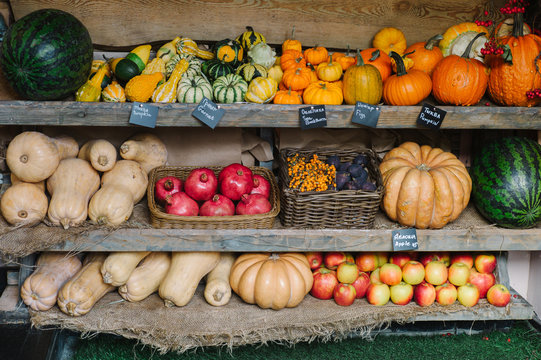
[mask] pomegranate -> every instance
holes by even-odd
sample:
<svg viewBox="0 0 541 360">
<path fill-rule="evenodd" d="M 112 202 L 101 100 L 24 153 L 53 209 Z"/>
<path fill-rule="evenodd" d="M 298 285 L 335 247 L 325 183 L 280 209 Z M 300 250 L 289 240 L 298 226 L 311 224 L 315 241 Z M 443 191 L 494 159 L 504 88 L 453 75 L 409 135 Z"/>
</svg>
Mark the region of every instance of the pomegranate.
<svg viewBox="0 0 541 360">
<path fill-rule="evenodd" d="M 248 168 L 238 163 L 234 163 L 224 168 L 220 173 L 218 178 L 220 193 L 235 201 L 239 200 L 243 194 L 249 194 L 253 188 L 252 171 Z"/>
<path fill-rule="evenodd" d="M 254 174 L 252 178 L 253 180 L 253 188 L 250 194 L 259 194 L 263 195 L 268 199 L 270 196 L 270 189 L 271 187 L 269 181 L 262 176 L 257 174 Z"/>
<path fill-rule="evenodd" d="M 155 199 L 159 204 L 164 205 L 166 197 L 182 190 L 183 187 L 182 180 L 176 177 L 172 176 L 168 176 L 163 178 L 162 178 L 156 182 L 155 187 Z"/>
<path fill-rule="evenodd" d="M 184 191 L 193 199 L 197 201 L 206 201 L 212 198 L 212 197 L 217 191 L 217 179 L 213 171 L 207 168 L 199 168 L 191 171 L 185 181 L 184 186 Z"/>
<path fill-rule="evenodd" d="M 260 194 L 243 194 L 241 200 L 237 205 L 236 210 L 236 215 L 248 215 L 261 214 L 268 213 L 272 207 L 268 199 L 264 196 Z"/>
<path fill-rule="evenodd" d="M 211 199 L 206 201 L 201 205 L 200 212 L 200 216 L 230 216 L 235 215 L 235 205 L 230 199 L 223 195 L 215 194 Z"/>
<path fill-rule="evenodd" d="M 165 207 L 166 213 L 178 215 L 183 216 L 197 216 L 199 212 L 199 207 L 196 201 L 191 198 L 184 192 L 178 192 L 166 198 L 166 203 Z"/>
</svg>

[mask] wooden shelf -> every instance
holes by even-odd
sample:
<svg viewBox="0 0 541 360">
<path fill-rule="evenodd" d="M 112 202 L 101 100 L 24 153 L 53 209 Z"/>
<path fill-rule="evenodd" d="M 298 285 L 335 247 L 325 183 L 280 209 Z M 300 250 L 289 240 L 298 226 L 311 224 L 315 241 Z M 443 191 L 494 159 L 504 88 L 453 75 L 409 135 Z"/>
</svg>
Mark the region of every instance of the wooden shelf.
<svg viewBox="0 0 541 360">
<path fill-rule="evenodd" d="M 133 103 L 85 103 L 70 101 L 37 102 L 33 101 L 0 101 L 0 125 L 84 126 L 132 126 L 128 122 Z M 500 107 L 492 105 L 470 107 L 440 106 L 448 112 L 440 128 L 448 129 L 541 129 L 541 108 Z M 226 111 L 218 127 L 299 127 L 298 109 L 308 105 L 240 104 L 219 104 Z M 193 104 L 178 104 L 151 104 L 159 107 L 157 127 L 197 127 L 206 126 L 190 115 L 197 105 Z M 418 128 L 415 122 L 422 106 L 392 106 L 382 105 L 377 128 L 388 128 L 399 129 Z M 362 126 L 350 122 L 354 106 L 341 105 L 339 106 L 326 106 L 328 128 L 357 128 Z"/>
</svg>

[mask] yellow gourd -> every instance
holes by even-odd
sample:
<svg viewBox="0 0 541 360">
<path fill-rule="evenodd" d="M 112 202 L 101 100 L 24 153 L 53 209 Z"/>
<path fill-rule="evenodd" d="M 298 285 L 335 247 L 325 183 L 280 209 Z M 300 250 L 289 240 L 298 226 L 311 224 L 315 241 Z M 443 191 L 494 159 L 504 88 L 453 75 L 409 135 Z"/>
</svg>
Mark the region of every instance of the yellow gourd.
<svg viewBox="0 0 541 360">
<path fill-rule="evenodd" d="M 273 99 L 276 94 L 278 85 L 274 79 L 269 77 L 268 78 L 258 77 L 250 82 L 245 98 L 247 101 L 257 103 L 265 103 L 269 102 Z"/>
<path fill-rule="evenodd" d="M 210 51 L 206 51 L 199 48 L 195 41 L 191 39 L 182 37 L 176 44 L 177 53 L 182 54 L 193 55 L 205 60 L 214 59 L 214 53 Z"/>
<path fill-rule="evenodd" d="M 166 63 L 162 58 L 156 57 L 146 65 L 145 69 L 143 70 L 142 74 L 152 74 L 157 72 L 161 72 L 165 77 L 166 71 Z"/>
<path fill-rule="evenodd" d="M 153 74 L 144 74 L 138 75 L 129 80 L 126 86 L 125 91 L 127 100 L 134 102 L 147 102 L 151 97 L 159 82 L 165 78 L 162 73 L 158 72 Z"/>
<path fill-rule="evenodd" d="M 126 98 L 124 89 L 118 82 L 114 81 L 106 87 L 105 88 L 102 92 L 102 97 L 103 101 L 108 102 L 126 102 Z"/>
<path fill-rule="evenodd" d="M 186 71 L 188 69 L 189 63 L 186 59 L 181 59 L 176 65 L 169 79 L 164 83 L 158 86 L 155 90 L 152 96 L 152 102 L 168 103 L 172 103 L 176 101 L 176 96 L 178 84 L 182 76 Z"/>
<path fill-rule="evenodd" d="M 101 85 L 103 80 L 109 69 L 106 62 L 99 67 L 99 68 L 95 76 L 90 79 L 78 89 L 75 95 L 76 101 L 87 102 L 96 102 L 100 100 L 102 90 Z"/>
<path fill-rule="evenodd" d="M 174 56 L 177 52 L 176 44 L 180 41 L 180 37 L 175 37 L 172 41 L 168 42 L 158 49 L 156 56 L 157 58 L 161 58 L 164 62 L 165 63 L 166 63 L 172 58 L 170 57 Z"/>
<path fill-rule="evenodd" d="M 283 74 L 283 72 L 280 65 L 278 63 L 277 65 L 273 65 L 267 72 L 267 77 L 273 78 L 278 85 L 282 80 Z"/>
</svg>

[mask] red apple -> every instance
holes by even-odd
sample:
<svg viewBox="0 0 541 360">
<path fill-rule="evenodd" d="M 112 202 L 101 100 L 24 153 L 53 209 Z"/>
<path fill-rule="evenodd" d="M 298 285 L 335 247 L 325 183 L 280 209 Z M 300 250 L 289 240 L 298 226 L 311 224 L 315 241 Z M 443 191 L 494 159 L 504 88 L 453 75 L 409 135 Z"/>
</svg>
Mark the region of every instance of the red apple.
<svg viewBox="0 0 541 360">
<path fill-rule="evenodd" d="M 456 301 L 457 297 L 457 290 L 455 286 L 448 282 L 445 282 L 444 284 L 436 286 L 435 291 L 436 289 L 436 301 L 441 305 L 451 305 Z"/>
<path fill-rule="evenodd" d="M 386 263 L 380 267 L 379 275 L 381 282 L 391 286 L 391 285 L 395 285 L 400 283 L 402 279 L 402 273 L 401 269 L 398 265 L 390 263 Z"/>
<path fill-rule="evenodd" d="M 425 253 L 420 256 L 418 260 L 420 262 L 426 267 L 427 264 L 431 261 L 441 261 L 442 259 L 440 255 L 438 253 L 434 252 L 428 252 L 430 253 Z"/>
<path fill-rule="evenodd" d="M 389 263 L 395 264 L 402 268 L 402 266 L 406 263 L 411 260 L 411 256 L 407 253 L 399 252 L 401 253 L 393 253 L 389 258 Z"/>
<path fill-rule="evenodd" d="M 511 295 L 508 289 L 504 285 L 500 284 L 494 284 L 488 291 L 486 295 L 488 302 L 493 305 L 499 307 L 503 307 L 507 305 L 510 301 Z"/>
<path fill-rule="evenodd" d="M 337 269 L 336 272 L 339 283 L 350 284 L 352 283 L 357 279 L 359 271 L 355 263 L 347 261 L 340 264 Z"/>
<path fill-rule="evenodd" d="M 378 260 L 378 267 L 380 267 L 384 264 L 388 262 L 388 260 L 389 256 L 387 252 L 380 252 L 376 253 Z"/>
<path fill-rule="evenodd" d="M 405 305 L 409 303 L 413 297 L 414 293 L 413 285 L 402 282 L 396 285 L 392 285 L 390 288 L 390 298 L 393 303 L 399 305 Z"/>
<path fill-rule="evenodd" d="M 373 283 L 382 283 L 379 275 L 380 273 L 380 268 L 377 268 L 377 269 L 370 273 L 370 282 Z"/>
<path fill-rule="evenodd" d="M 356 291 L 356 298 L 358 299 L 363 298 L 366 294 L 367 289 L 370 284 L 370 278 L 368 274 L 364 272 L 359 272 L 358 277 L 352 284 L 355 287 Z"/>
<path fill-rule="evenodd" d="M 378 257 L 375 253 L 367 252 L 365 253 L 358 253 L 356 256 L 355 262 L 359 270 L 359 271 L 368 272 L 374 271 L 378 266 L 379 260 L 378 262 Z"/>
<path fill-rule="evenodd" d="M 306 252 L 305 255 L 309 263 L 312 270 L 316 270 L 317 269 L 323 265 L 323 253 L 321 252 Z"/>
<path fill-rule="evenodd" d="M 343 252 L 326 252 L 328 253 L 324 253 L 323 262 L 325 266 L 329 269 L 334 270 L 338 267 L 338 265 L 346 261 L 347 258 L 345 253 Z"/>
<path fill-rule="evenodd" d="M 356 297 L 356 291 L 354 287 L 350 284 L 345 284 L 339 283 L 335 288 L 333 293 L 333 297 L 335 301 L 338 305 L 344 306 L 348 306 L 352 304 Z"/>
<path fill-rule="evenodd" d="M 440 261 L 442 261 L 447 267 L 450 266 L 450 253 L 448 252 L 439 252 L 436 254 L 440 257 Z"/>
<path fill-rule="evenodd" d="M 313 272 L 313 277 L 314 279 L 312 287 L 310 291 L 311 295 L 319 299 L 327 300 L 332 298 L 334 289 L 339 282 L 336 276 L 336 272 L 328 269 L 324 267 L 322 267 Z"/>
<path fill-rule="evenodd" d="M 477 287 L 470 283 L 466 284 L 458 287 L 457 292 L 457 296 L 458 300 L 462 305 L 467 307 L 471 307 L 477 304 L 479 300 L 479 291 Z"/>
<path fill-rule="evenodd" d="M 491 273 L 495 270 L 497 263 L 496 257 L 492 254 L 480 254 L 476 256 L 474 263 L 476 270 L 481 273 Z"/>
<path fill-rule="evenodd" d="M 425 274 L 425 268 L 420 262 L 412 260 L 407 262 L 402 268 L 402 275 L 403 281 L 409 284 L 414 285 L 420 284 L 424 280 Z"/>
<path fill-rule="evenodd" d="M 473 267 L 474 261 L 473 257 L 471 254 L 467 253 L 454 253 L 451 258 L 451 265 L 458 262 L 466 264 L 470 269 Z"/>
<path fill-rule="evenodd" d="M 436 292 L 435 287 L 431 284 L 424 281 L 423 282 L 415 286 L 414 293 L 414 298 L 416 303 L 420 306 L 429 306 L 433 304 L 436 298 Z"/>
<path fill-rule="evenodd" d="M 447 281 L 448 277 L 448 269 L 442 261 L 430 261 L 425 267 L 425 280 L 433 285 L 437 286 L 443 284 Z"/>
<path fill-rule="evenodd" d="M 346 261 L 348 262 L 355 263 L 355 257 L 350 253 L 346 253 Z"/>
<path fill-rule="evenodd" d="M 489 290 L 495 283 L 495 277 L 493 273 L 480 273 L 473 268 L 470 270 L 470 274 L 468 282 L 474 284 L 478 289 L 480 294 L 480 298 L 484 298 Z"/>
<path fill-rule="evenodd" d="M 470 268 L 465 263 L 457 262 L 453 264 L 448 268 L 448 278 L 449 282 L 456 286 L 461 286 L 465 285 L 468 281 L 470 274 Z"/>
<path fill-rule="evenodd" d="M 375 283 L 371 283 L 367 290 L 366 297 L 368 302 L 373 305 L 381 306 L 387 304 L 390 298 L 390 290 L 388 285 L 381 283 L 379 284 Z"/>
</svg>

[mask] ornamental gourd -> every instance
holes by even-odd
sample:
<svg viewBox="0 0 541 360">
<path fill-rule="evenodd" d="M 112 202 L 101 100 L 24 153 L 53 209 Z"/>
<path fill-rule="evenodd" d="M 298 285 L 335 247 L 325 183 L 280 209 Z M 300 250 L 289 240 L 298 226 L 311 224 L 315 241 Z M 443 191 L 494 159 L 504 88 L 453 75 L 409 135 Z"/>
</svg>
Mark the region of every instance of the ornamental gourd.
<svg viewBox="0 0 541 360">
<path fill-rule="evenodd" d="M 352 66 L 347 69 L 344 75 L 343 84 L 343 93 L 346 104 L 352 105 L 359 101 L 375 105 L 379 103 L 381 99 L 383 86 L 380 73 L 377 68 L 372 65 L 364 63 L 363 59 L 358 51 L 357 58 L 357 65 Z"/>
<path fill-rule="evenodd" d="M 248 88 L 248 84 L 239 75 L 233 74 L 229 74 L 225 76 L 222 76 L 215 80 L 212 86 L 213 88 L 213 95 L 215 100 L 221 103 L 231 103 L 240 102 L 244 101 L 246 93 Z"/>
<path fill-rule="evenodd" d="M 145 67 L 150 57 L 151 45 L 145 44 L 147 45 L 142 45 L 135 48 L 124 58 L 119 61 L 114 68 L 114 72 L 115 76 L 120 83 L 124 85 L 131 79 L 136 76 L 141 74 Z"/>
<path fill-rule="evenodd" d="M 247 54 L 250 60 L 257 64 L 261 65 L 268 69 L 275 63 L 276 59 L 275 52 L 268 44 L 264 43 L 258 43 L 249 50 Z"/>
<path fill-rule="evenodd" d="M 114 81 L 106 87 L 102 92 L 102 98 L 104 102 L 126 102 L 126 97 L 124 89 L 118 82 Z"/>
<path fill-rule="evenodd" d="M 236 74 L 241 76 L 247 83 L 258 77 L 267 77 L 267 69 L 262 65 L 256 63 L 252 60 L 250 63 L 244 64 L 238 67 L 236 71 Z"/>
<path fill-rule="evenodd" d="M 382 205 L 388 217 L 393 221 L 397 221 L 402 225 L 421 229 L 430 228 L 441 228 L 458 217 L 468 204 L 472 187 L 471 179 L 464 165 L 454 154 L 426 145 L 421 146 L 412 142 L 405 142 L 385 155 L 379 167 L 382 175 L 385 191 Z"/>
<path fill-rule="evenodd" d="M 162 59 L 164 63 L 166 63 L 170 60 L 172 56 L 176 55 L 177 51 L 176 44 L 180 41 L 180 37 L 175 37 L 174 39 L 167 43 L 161 46 L 158 50 L 156 54 L 156 57 Z"/>
<path fill-rule="evenodd" d="M 199 48 L 197 44 L 194 40 L 187 38 L 183 37 L 176 41 L 176 45 L 177 53 L 181 55 L 185 54 L 186 55 L 191 55 L 196 56 L 202 59 L 207 60 L 213 59 L 215 57 L 214 52 L 204 50 Z"/>
<path fill-rule="evenodd" d="M 283 72 L 279 64 L 275 64 L 267 71 L 267 75 L 268 77 L 272 77 L 278 84 L 282 81 L 283 76 Z"/>
<path fill-rule="evenodd" d="M 157 57 L 153 59 L 145 66 L 145 68 L 142 73 L 143 74 L 152 74 L 157 72 L 161 72 L 164 76 L 165 79 L 166 73 L 166 63 L 162 58 L 158 57 Z"/>
<path fill-rule="evenodd" d="M 92 79 L 98 72 L 101 66 L 103 65 L 105 66 L 107 70 L 103 79 L 101 83 L 101 86 L 102 90 L 108 85 L 112 82 L 113 74 L 112 76 L 112 71 L 109 63 L 104 60 L 93 60 L 91 69 L 90 74 L 88 80 Z"/>
<path fill-rule="evenodd" d="M 204 74 L 208 77 L 211 82 L 214 81 L 220 77 L 225 76 L 230 74 L 234 74 L 235 70 L 229 63 L 224 60 L 228 55 L 224 53 L 223 58 L 218 58 L 210 60 L 202 65 L 202 70 Z"/>
<path fill-rule="evenodd" d="M 489 34 L 490 32 L 484 27 L 471 22 L 465 22 L 451 26 L 443 33 L 443 39 L 438 43 L 444 57 L 454 54 L 459 56 L 463 54 L 470 41 L 479 33 Z M 473 50 L 470 56 L 475 58 L 480 61 L 484 61 L 484 58 L 480 51 L 484 46 L 487 40 L 486 36 L 482 36 L 476 40 L 473 46 Z"/>
<path fill-rule="evenodd" d="M 271 102 L 277 92 L 278 84 L 271 78 L 258 77 L 251 81 L 248 87 L 245 99 L 250 102 L 257 103 L 266 103 Z"/>
<path fill-rule="evenodd" d="M 347 49 L 347 53 L 334 53 L 330 56 L 329 57 L 329 61 L 331 57 L 331 59 L 341 65 L 343 71 L 345 71 L 351 66 L 356 64 L 357 60 L 355 56 L 350 56 L 350 47 L 348 44 Z"/>
<path fill-rule="evenodd" d="M 430 76 L 421 70 L 410 69 L 410 71 L 406 72 L 401 56 L 393 51 L 390 54 L 397 64 L 397 74 L 391 76 L 383 83 L 383 98 L 386 104 L 395 105 L 413 105 L 417 104 L 424 99 L 431 93 L 432 87 L 432 82 Z"/>
<path fill-rule="evenodd" d="M 407 46 L 406 43 L 406 39 L 402 31 L 396 28 L 392 27 L 386 27 L 377 32 L 374 38 L 372 43 L 373 47 L 377 48 L 388 54 L 392 51 L 402 55 Z"/>
<path fill-rule="evenodd" d="M 78 89 L 75 95 L 76 101 L 87 102 L 96 102 L 100 100 L 102 89 L 101 85 L 109 68 L 108 63 L 103 63 L 98 70 L 97 73 Z"/>
<path fill-rule="evenodd" d="M 253 46 L 259 43 L 265 43 L 266 41 L 265 37 L 261 33 L 257 32 L 250 26 L 246 26 L 246 31 L 239 35 L 236 39 L 241 45 L 245 52 L 249 51 Z"/>
<path fill-rule="evenodd" d="M 216 42 L 212 50 L 215 54 L 216 58 L 221 59 L 225 62 L 233 67 L 233 70 L 242 63 L 244 59 L 244 51 L 239 42 L 235 40 L 227 39 Z"/>
<path fill-rule="evenodd" d="M 157 87 L 152 95 L 152 101 L 159 103 L 172 103 L 176 101 L 177 97 L 177 87 L 180 80 L 182 76 L 188 68 L 189 64 L 186 59 L 182 59 L 176 64 L 175 68 L 172 73 L 168 80 Z"/>
<path fill-rule="evenodd" d="M 469 54 L 474 41 L 484 34 L 478 34 L 470 43 L 462 56 L 450 55 L 446 57 L 438 63 L 432 75 L 433 87 L 433 94 L 437 101 L 443 104 L 460 105 L 467 106 L 476 104 L 480 101 L 486 90 L 488 81 L 488 71 L 483 63 L 475 59 L 469 58 Z"/>
<path fill-rule="evenodd" d="M 177 93 L 177 99 L 179 103 L 198 103 L 202 101 L 204 97 L 212 101 L 213 100 L 212 85 L 202 76 L 195 76 L 191 78 L 182 78 L 179 83 Z"/>
<path fill-rule="evenodd" d="M 303 95 L 303 100 L 305 104 L 324 105 L 341 105 L 343 101 L 343 92 L 339 85 L 329 82 L 321 81 L 312 83 L 304 90 Z"/>
<path fill-rule="evenodd" d="M 264 309 L 270 308 L 276 310 L 295 307 L 300 304 L 311 288 L 313 283 L 313 276 L 308 262 L 305 255 L 301 253 L 284 253 L 280 254 L 255 253 L 240 255 L 235 261 L 231 269 L 229 280 L 232 290 L 248 304 L 255 304 Z"/>
<path fill-rule="evenodd" d="M 411 45 L 405 50 L 405 53 L 409 53 L 406 57 L 413 60 L 413 64 L 412 69 L 422 70 L 431 76 L 436 65 L 443 59 L 443 55 L 440 49 L 436 44 L 436 43 L 444 38 L 439 34 L 432 37 L 425 42 L 418 42 Z"/>
<path fill-rule="evenodd" d="M 164 79 L 163 74 L 159 72 L 148 75 L 144 74 L 135 76 L 128 82 L 125 88 L 125 92 L 127 100 L 134 102 L 147 102 L 151 97 L 159 82 Z"/>
</svg>

